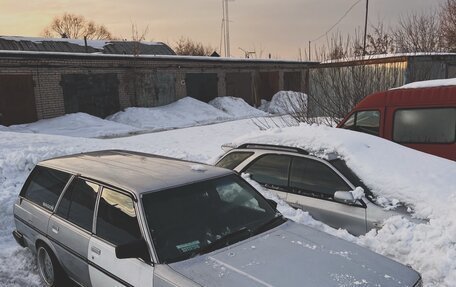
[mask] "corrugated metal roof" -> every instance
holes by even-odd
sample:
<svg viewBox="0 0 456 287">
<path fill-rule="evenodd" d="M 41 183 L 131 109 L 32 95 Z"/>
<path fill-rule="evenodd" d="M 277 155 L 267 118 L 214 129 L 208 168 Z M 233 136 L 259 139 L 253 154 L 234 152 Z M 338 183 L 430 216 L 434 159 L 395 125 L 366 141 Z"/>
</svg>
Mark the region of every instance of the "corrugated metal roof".
<svg viewBox="0 0 456 287">
<path fill-rule="evenodd" d="M 92 53 L 115 54 L 136 55 L 134 54 L 151 55 L 175 55 L 175 52 L 167 45 L 161 42 L 144 42 L 120 41 L 87 40 L 87 47 L 83 40 L 75 39 L 58 39 L 27 37 L 20 37 L 0 36 L 0 50 L 15 51 L 57 52 L 74 53 Z"/>
</svg>

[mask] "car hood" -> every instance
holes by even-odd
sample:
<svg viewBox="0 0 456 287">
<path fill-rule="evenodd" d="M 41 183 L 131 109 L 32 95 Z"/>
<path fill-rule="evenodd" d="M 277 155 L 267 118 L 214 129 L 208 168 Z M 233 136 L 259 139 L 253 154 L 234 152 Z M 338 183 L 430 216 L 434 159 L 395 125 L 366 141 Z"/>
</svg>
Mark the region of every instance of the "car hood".
<svg viewBox="0 0 456 287">
<path fill-rule="evenodd" d="M 306 226 L 289 221 L 267 232 L 223 249 L 207 254 L 169 265 L 172 269 L 202 286 L 232 287 L 237 286 L 276 286 L 280 287 L 291 286 L 359 286 L 413 286 L 420 279 L 420 275 L 412 269 L 362 247 Z"/>
</svg>

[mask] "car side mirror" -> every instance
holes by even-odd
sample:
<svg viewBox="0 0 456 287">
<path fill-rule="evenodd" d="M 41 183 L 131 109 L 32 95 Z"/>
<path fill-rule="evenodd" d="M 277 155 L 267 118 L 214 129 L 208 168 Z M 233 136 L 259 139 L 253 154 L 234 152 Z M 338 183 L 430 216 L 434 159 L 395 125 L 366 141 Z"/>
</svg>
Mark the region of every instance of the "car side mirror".
<svg viewBox="0 0 456 287">
<path fill-rule="evenodd" d="M 356 200 L 353 195 L 352 192 L 348 191 L 336 191 L 334 195 L 334 199 L 335 201 L 347 204 L 355 204 L 356 202 Z"/>
<path fill-rule="evenodd" d="M 271 199 L 267 199 L 267 200 L 271 206 L 272 206 L 274 210 L 277 210 L 277 204 L 278 206 L 277 202 Z"/>
<path fill-rule="evenodd" d="M 137 240 L 116 246 L 115 249 L 116 256 L 118 259 L 135 258 L 140 258 L 144 260 L 145 262 L 150 263 L 151 261 L 149 252 L 146 241 L 143 239 L 139 239 L 141 240 Z"/>
</svg>

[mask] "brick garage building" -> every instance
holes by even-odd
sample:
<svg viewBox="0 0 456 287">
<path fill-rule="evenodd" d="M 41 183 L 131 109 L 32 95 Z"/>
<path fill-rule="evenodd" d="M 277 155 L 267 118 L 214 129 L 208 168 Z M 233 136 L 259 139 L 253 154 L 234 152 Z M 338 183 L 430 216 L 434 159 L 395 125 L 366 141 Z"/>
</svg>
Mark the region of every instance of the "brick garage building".
<svg viewBox="0 0 456 287">
<path fill-rule="evenodd" d="M 241 97 L 253 105 L 259 105 L 262 99 L 270 100 L 273 94 L 280 90 L 308 91 L 308 69 L 317 63 L 266 60 L 230 59 L 210 57 L 188 57 L 176 56 L 170 48 L 162 43 L 145 43 L 89 41 L 86 45 L 83 41 L 60 39 L 56 40 L 10 37 L 0 37 L 0 125 L 7 125 L 24 123 L 63 115 L 67 113 L 84 112 L 100 117 L 104 117 L 131 106 L 151 107 L 167 104 L 187 96 L 207 102 L 218 96 L 230 96 Z"/>
</svg>

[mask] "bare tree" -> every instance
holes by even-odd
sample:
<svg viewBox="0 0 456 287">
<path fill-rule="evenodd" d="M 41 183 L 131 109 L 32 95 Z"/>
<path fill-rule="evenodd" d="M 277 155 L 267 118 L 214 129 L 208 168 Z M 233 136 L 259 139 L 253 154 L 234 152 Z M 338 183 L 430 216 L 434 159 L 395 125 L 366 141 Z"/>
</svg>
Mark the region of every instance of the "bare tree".
<svg viewBox="0 0 456 287">
<path fill-rule="evenodd" d="M 376 25 L 371 25 L 370 27 L 372 32 L 367 35 L 367 39 L 366 52 L 369 55 L 373 55 L 393 53 L 395 50 L 394 44 L 394 40 L 393 36 L 389 33 L 387 28 L 385 28 L 383 22 L 379 21 Z M 360 54 L 358 55 L 362 55 L 362 49 Z M 363 47 L 360 45 L 360 50 Z"/>
<path fill-rule="evenodd" d="M 456 52 L 456 0 L 447 0 L 440 9 L 440 24 L 442 35 L 443 41 L 446 49 L 452 52 Z"/>
<path fill-rule="evenodd" d="M 42 35 L 49 38 L 56 37 L 77 39 L 81 39 L 85 37 L 88 39 L 102 40 L 113 39 L 112 35 L 104 25 L 98 25 L 93 22 L 86 19 L 82 16 L 69 13 L 65 13 L 62 15 L 54 18 L 52 22 L 43 30 Z"/>
<path fill-rule="evenodd" d="M 178 55 L 199 56 L 209 56 L 216 50 L 210 46 L 206 46 L 204 45 L 200 42 L 196 42 L 188 38 L 182 37 L 175 43 L 177 44 L 174 46 L 174 50 Z"/>
<path fill-rule="evenodd" d="M 140 55 L 141 51 L 141 41 L 144 41 L 148 33 L 148 26 L 146 26 L 146 28 L 141 31 L 138 29 L 137 25 L 132 23 L 131 26 L 132 30 L 131 34 L 132 32 L 133 50 L 133 55 L 136 56 Z"/>
<path fill-rule="evenodd" d="M 414 52 L 434 52 L 442 50 L 442 40 L 439 22 L 436 12 L 430 12 L 428 13 L 412 13 L 402 17 L 399 22 L 399 26 L 395 29 L 393 31 L 397 52 L 407 53 Z"/>
</svg>

